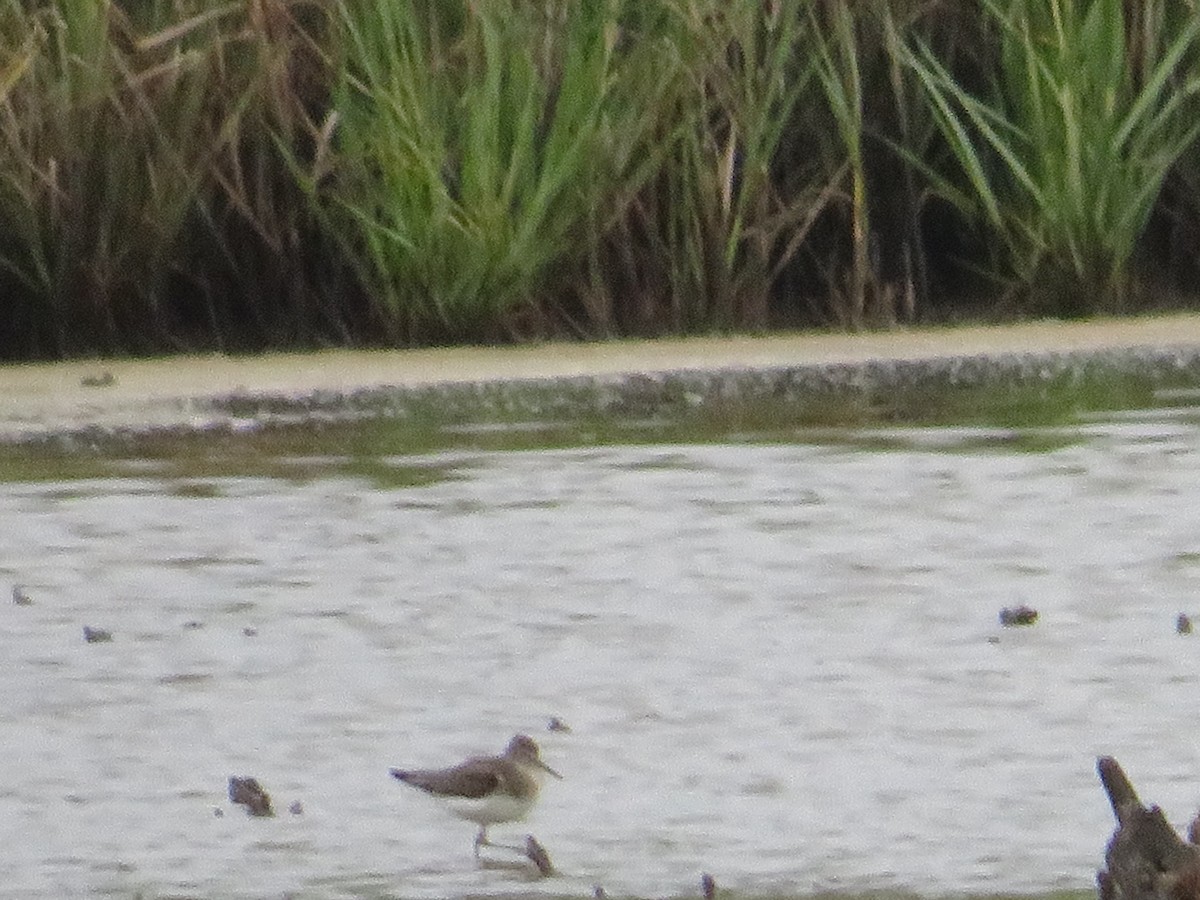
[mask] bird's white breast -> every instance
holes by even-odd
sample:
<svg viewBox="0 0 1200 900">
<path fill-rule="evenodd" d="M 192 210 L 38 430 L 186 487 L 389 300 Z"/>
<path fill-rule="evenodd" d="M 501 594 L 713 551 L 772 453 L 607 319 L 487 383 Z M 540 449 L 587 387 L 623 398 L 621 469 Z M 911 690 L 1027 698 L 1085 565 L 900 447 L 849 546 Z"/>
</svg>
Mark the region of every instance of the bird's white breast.
<svg viewBox="0 0 1200 900">
<path fill-rule="evenodd" d="M 445 798 L 450 811 L 461 818 L 483 825 L 488 825 L 521 820 L 527 815 L 533 804 L 534 798 L 519 798 L 498 792 L 479 799 L 459 798 Z"/>
</svg>

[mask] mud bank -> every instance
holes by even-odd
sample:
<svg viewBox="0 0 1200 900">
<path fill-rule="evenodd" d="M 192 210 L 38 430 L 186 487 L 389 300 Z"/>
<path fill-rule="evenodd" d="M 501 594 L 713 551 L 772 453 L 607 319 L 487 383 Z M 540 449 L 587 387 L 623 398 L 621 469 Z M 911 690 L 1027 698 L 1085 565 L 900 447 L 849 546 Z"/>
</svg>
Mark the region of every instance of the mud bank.
<svg viewBox="0 0 1200 900">
<path fill-rule="evenodd" d="M 1094 372 L 1127 373 L 1169 386 L 1200 384 L 1200 315 L 1171 316 L 1072 323 L 1044 322 L 1007 326 L 936 328 L 861 335 L 817 334 L 388 351 L 337 351 L 245 357 L 195 356 L 150 360 L 102 360 L 0 367 L 0 442 L 19 443 L 86 431 L 136 433 L 161 429 L 210 430 L 314 416 L 444 415 L 453 420 L 584 415 L 591 413 L 645 415 L 666 406 L 699 404 L 711 399 L 775 399 L 824 401 L 846 395 L 869 398 L 934 391 L 941 386 L 1023 383 L 1077 378 Z"/>
</svg>

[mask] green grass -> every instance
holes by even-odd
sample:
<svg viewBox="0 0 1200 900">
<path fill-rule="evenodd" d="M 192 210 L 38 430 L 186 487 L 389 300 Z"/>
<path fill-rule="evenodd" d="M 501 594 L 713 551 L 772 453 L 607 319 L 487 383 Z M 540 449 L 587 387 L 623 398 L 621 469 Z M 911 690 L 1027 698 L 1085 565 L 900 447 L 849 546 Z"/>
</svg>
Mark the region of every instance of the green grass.
<svg viewBox="0 0 1200 900">
<path fill-rule="evenodd" d="M 917 42 L 907 58 L 922 84 L 959 171 L 956 178 L 934 178 L 938 190 L 962 211 L 980 218 L 1005 248 L 1002 274 L 1014 278 L 1046 312 L 1076 314 L 1123 308 L 1129 292 L 1129 266 L 1166 176 L 1200 132 L 1196 98 L 1200 74 L 1180 67 L 1200 49 L 1200 19 L 1194 15 L 1180 22 L 1166 43 L 1143 42 L 1139 72 L 1134 64 L 1132 39 L 1126 30 L 1122 0 L 984 0 L 985 25 L 994 37 L 995 73 L 983 91 L 968 91 L 929 46 Z"/>
<path fill-rule="evenodd" d="M 587 260 L 595 221 L 609 216 L 640 176 L 631 150 L 645 126 L 645 115 L 622 95 L 623 81 L 638 64 L 617 51 L 614 37 L 623 4 L 613 1 L 593 4 L 500 2 L 463 7 L 433 2 L 402 4 L 349 4 L 339 7 L 339 26 L 345 38 L 332 99 L 336 177 L 327 194 L 316 179 L 308 179 L 309 193 L 379 308 L 381 323 L 396 339 L 477 337 L 494 334 L 556 288 L 560 273 Z"/>
</svg>

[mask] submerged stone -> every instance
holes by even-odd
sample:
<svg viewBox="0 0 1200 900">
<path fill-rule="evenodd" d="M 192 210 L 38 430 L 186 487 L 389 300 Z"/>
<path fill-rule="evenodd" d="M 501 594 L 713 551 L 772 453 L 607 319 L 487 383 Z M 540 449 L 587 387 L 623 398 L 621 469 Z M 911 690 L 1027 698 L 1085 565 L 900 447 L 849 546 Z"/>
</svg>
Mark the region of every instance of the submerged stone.
<svg viewBox="0 0 1200 900">
<path fill-rule="evenodd" d="M 1005 627 L 1026 626 L 1034 624 L 1038 618 L 1039 612 L 1025 604 L 1014 607 L 1008 607 L 1001 610 L 999 614 L 1000 624 Z"/>
<path fill-rule="evenodd" d="M 255 777 L 249 777 L 230 776 L 228 790 L 229 797 L 232 803 L 245 806 L 250 815 L 260 817 L 271 817 L 275 815 L 269 794 L 264 790 Z"/>
</svg>

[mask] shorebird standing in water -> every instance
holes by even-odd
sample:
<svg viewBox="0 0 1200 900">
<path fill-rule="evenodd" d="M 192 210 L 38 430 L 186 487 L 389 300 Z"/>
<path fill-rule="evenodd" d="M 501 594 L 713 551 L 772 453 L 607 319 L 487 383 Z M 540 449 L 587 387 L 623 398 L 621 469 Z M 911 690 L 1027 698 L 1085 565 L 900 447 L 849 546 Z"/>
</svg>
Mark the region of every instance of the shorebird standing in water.
<svg viewBox="0 0 1200 900">
<path fill-rule="evenodd" d="M 479 824 L 479 830 L 474 843 L 475 857 L 479 856 L 480 847 L 491 844 L 487 838 L 487 829 L 490 825 L 523 820 L 536 801 L 542 779 L 548 774 L 561 779 L 561 775 L 542 762 L 537 744 L 528 736 L 519 734 L 513 737 L 501 755 L 473 757 L 453 767 L 442 769 L 410 770 L 390 769 L 392 776 L 446 802 L 451 812 L 459 817 Z"/>
</svg>

